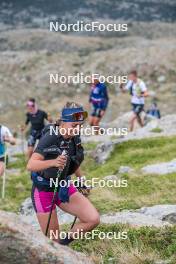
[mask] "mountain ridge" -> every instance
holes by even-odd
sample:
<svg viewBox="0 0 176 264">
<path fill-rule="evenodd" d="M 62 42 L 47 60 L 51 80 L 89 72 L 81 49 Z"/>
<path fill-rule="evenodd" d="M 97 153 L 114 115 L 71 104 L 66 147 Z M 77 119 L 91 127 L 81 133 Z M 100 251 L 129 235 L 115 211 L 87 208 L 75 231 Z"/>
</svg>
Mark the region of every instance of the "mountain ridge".
<svg viewBox="0 0 176 264">
<path fill-rule="evenodd" d="M 56 0 L 50 1 L 38 0 L 34 1 L 22 0 L 9 0 L 0 2 L 0 19 L 1 27 L 5 27 L 8 26 L 14 28 L 18 26 L 25 27 L 45 27 L 51 19 L 53 20 L 68 21 L 73 22 L 81 19 L 85 21 L 88 20 L 106 19 L 126 21 L 128 22 L 133 21 L 140 21 L 147 22 L 151 21 L 174 22 L 176 21 L 176 2 L 172 0 L 167 1 L 163 0 L 162 1 L 154 0 L 143 1 L 136 0 L 132 2 L 128 0 L 122 1 L 124 0 L 107 0 L 99 1 L 85 0 L 81 1 L 79 0 L 68 2 L 62 0 L 58 1 Z"/>
</svg>

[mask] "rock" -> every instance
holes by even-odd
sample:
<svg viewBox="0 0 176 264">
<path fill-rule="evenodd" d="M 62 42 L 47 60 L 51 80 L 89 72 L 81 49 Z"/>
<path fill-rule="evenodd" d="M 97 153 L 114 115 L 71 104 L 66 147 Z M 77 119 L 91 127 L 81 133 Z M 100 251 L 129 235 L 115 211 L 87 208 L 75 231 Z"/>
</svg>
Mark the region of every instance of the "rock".
<svg viewBox="0 0 176 264">
<path fill-rule="evenodd" d="M 27 198 L 22 204 L 19 210 L 19 214 L 21 218 L 22 221 L 27 223 L 31 225 L 37 229 L 38 230 L 40 230 L 40 225 L 39 227 L 38 221 L 36 217 L 35 211 L 34 211 L 32 203 L 31 198 Z M 59 221 L 59 224 L 69 224 L 73 222 L 74 218 L 75 217 L 71 215 L 67 213 L 66 213 L 59 208 L 57 206 L 57 213 Z"/>
<path fill-rule="evenodd" d="M 157 81 L 161 83 L 166 81 L 166 77 L 163 75 L 162 75 L 158 77 L 157 80 Z"/>
<path fill-rule="evenodd" d="M 164 260 L 158 260 L 160 261 L 155 261 L 155 263 L 153 264 L 171 264 L 171 261 L 170 260 L 166 260 L 162 261 Z"/>
<path fill-rule="evenodd" d="M 166 219 L 172 219 L 170 218 L 174 219 L 174 214 L 176 214 L 176 205 L 172 205 L 167 204 L 163 205 L 157 205 L 150 207 L 144 207 L 138 210 L 138 212 L 143 213 L 143 214 L 152 216 L 164 221 L 166 220 L 167 221 Z"/>
<path fill-rule="evenodd" d="M 117 118 L 111 122 L 105 125 L 108 127 L 123 128 L 128 128 L 129 124 L 129 120 L 131 116 L 132 112 L 128 112 L 124 114 Z"/>
<path fill-rule="evenodd" d="M 174 213 L 169 214 L 162 218 L 164 219 L 161 220 L 166 221 L 172 224 L 176 224 L 176 212 Z"/>
<path fill-rule="evenodd" d="M 5 212 L 0 210 L 0 245 L 1 249 L 0 254 L 0 263 L 5 263 L 12 264 L 14 263 L 19 264 L 23 264 L 44 263 L 71 264 L 81 264 L 85 263 L 89 264 L 93 264 L 92 260 L 81 253 L 76 252 L 69 248 L 60 245 L 55 242 L 53 242 L 37 231 L 29 225 L 25 224 L 21 221 L 20 217 L 13 213 Z"/>
<path fill-rule="evenodd" d="M 163 163 L 159 163 L 151 165 L 148 165 L 142 168 L 142 171 L 147 174 L 153 174 L 162 175 L 176 172 L 176 160 L 171 160 L 173 161 Z"/>
<path fill-rule="evenodd" d="M 162 136 L 171 136 L 176 135 L 176 114 L 172 114 L 174 115 L 169 115 L 165 116 L 160 119 L 157 119 L 152 117 L 148 115 L 146 121 L 147 125 L 145 127 L 137 129 L 136 131 L 128 133 L 128 135 L 123 138 L 118 138 L 116 139 L 105 141 L 104 137 L 98 136 L 90 137 L 93 142 L 95 138 L 96 141 L 104 141 L 104 143 L 100 143 L 92 154 L 93 157 L 98 163 L 103 164 L 109 157 L 113 150 L 115 146 L 115 145 L 131 140 L 148 138 Z M 160 133 L 152 132 L 152 130 L 158 128 L 156 129 L 160 129 Z M 118 122 L 117 125 L 115 120 L 111 124 L 113 128 L 116 124 L 118 128 Z M 110 126 L 110 123 L 107 125 Z M 173 165 L 170 166 L 173 167 Z M 106 139 L 107 140 L 108 136 Z"/>
<path fill-rule="evenodd" d="M 104 177 L 105 180 L 109 180 L 118 181 L 120 179 L 115 175 L 109 175 Z"/>
<path fill-rule="evenodd" d="M 136 139 L 140 139 L 152 137 L 165 136 L 171 136 L 176 135 L 176 114 L 171 114 L 173 115 L 168 115 L 164 116 L 160 119 L 152 118 L 152 117 L 148 115 L 146 121 L 147 125 L 132 132 L 128 133 L 128 135 L 124 137 L 126 138 L 113 140 L 113 143 L 125 142 L 126 141 Z M 156 128 L 161 130 L 161 132 L 159 133 L 152 132 L 153 129 L 157 129 Z"/>
<path fill-rule="evenodd" d="M 149 90 L 148 94 L 150 95 L 148 96 L 155 97 L 156 97 L 156 92 L 152 90 Z"/>
<path fill-rule="evenodd" d="M 132 170 L 133 169 L 127 166 L 120 166 L 118 173 L 121 174 L 130 173 Z"/>
<path fill-rule="evenodd" d="M 151 130 L 156 128 L 160 128 L 162 131 L 163 132 L 159 134 L 165 136 L 176 135 L 176 115 L 174 114 L 171 115 L 168 115 L 164 116 L 160 119 L 154 119 L 153 121 L 149 122 L 147 126 L 141 129 L 141 132 L 144 132 L 145 135 L 146 131 L 148 134 L 150 131 Z M 153 133 L 149 133 L 151 134 Z"/>
<path fill-rule="evenodd" d="M 112 224 L 119 223 L 124 224 L 128 224 L 132 226 L 140 227 L 145 226 L 149 226 L 162 227 L 170 224 L 166 222 L 164 222 L 156 218 L 151 216 L 147 216 L 141 213 L 133 211 L 121 211 L 123 212 L 114 213 L 103 215 L 101 217 L 101 223 Z"/>
<path fill-rule="evenodd" d="M 111 141 L 110 143 L 102 143 L 98 145 L 96 149 L 92 154 L 93 157 L 97 163 L 101 164 L 105 163 L 105 162 L 110 156 L 114 148 L 114 146 Z"/>
<path fill-rule="evenodd" d="M 143 207 L 137 210 L 125 210 L 121 212 L 113 213 L 106 214 L 101 216 L 101 222 L 104 223 L 116 223 L 129 224 L 133 226 L 139 226 L 137 227 L 144 226 L 150 226 L 161 227 L 167 225 L 175 224 L 176 222 L 176 205 L 171 205 L 167 204 L 165 205 L 157 205 L 150 207 Z"/>
<path fill-rule="evenodd" d="M 25 215 L 31 215 L 35 212 L 34 211 L 32 203 L 30 196 L 29 198 L 24 199 L 26 200 L 21 204 L 19 211 L 20 214 Z"/>
</svg>

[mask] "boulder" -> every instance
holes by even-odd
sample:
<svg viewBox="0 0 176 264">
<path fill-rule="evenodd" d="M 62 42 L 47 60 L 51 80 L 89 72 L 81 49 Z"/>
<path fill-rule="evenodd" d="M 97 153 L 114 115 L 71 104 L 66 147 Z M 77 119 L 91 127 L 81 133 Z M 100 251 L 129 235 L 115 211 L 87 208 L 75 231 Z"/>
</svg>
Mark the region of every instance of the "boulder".
<svg viewBox="0 0 176 264">
<path fill-rule="evenodd" d="M 99 144 L 95 150 L 92 154 L 93 157 L 97 163 L 101 164 L 105 163 L 105 162 L 110 156 L 114 148 L 114 144 L 113 146 L 112 142 L 108 142 L 110 143 L 103 143 Z"/>
<path fill-rule="evenodd" d="M 164 216 L 162 220 L 165 221 L 166 221 L 172 224 L 176 224 L 176 212 L 172 213 L 171 213 L 165 216 Z"/>
<path fill-rule="evenodd" d="M 176 172 L 176 160 L 171 160 L 173 161 L 167 162 L 154 164 L 152 165 L 148 165 L 142 168 L 142 171 L 147 174 L 153 174 L 162 175 Z"/>
<path fill-rule="evenodd" d="M 120 166 L 118 173 L 121 174 L 129 173 L 134 170 L 130 167 L 126 166 Z"/>
<path fill-rule="evenodd" d="M 106 181 L 110 180 L 114 181 L 118 181 L 120 179 L 116 176 L 118 175 L 107 175 L 109 176 L 105 176 L 104 179 L 104 180 L 108 180 Z"/>
<path fill-rule="evenodd" d="M 165 82 L 166 80 L 166 76 L 162 75 L 160 75 L 157 79 L 158 82 L 161 83 Z"/>
<path fill-rule="evenodd" d="M 0 263 L 17 264 L 38 264 L 42 263 L 63 264 L 81 264 L 85 263 L 89 264 L 93 264 L 92 260 L 81 253 L 76 252 L 69 248 L 58 244 L 50 240 L 29 225 L 25 224 L 21 221 L 20 217 L 13 213 L 2 211 L 0 211 L 0 248 L 1 246 L 0 255 Z"/>
<path fill-rule="evenodd" d="M 115 223 L 122 224 L 128 224 L 135 227 L 150 226 L 158 227 L 162 227 L 170 224 L 168 223 L 151 216 L 147 216 L 139 212 L 134 211 L 130 211 L 126 210 L 128 211 L 116 212 L 118 213 L 112 213 L 104 215 L 101 216 L 101 223 L 112 224 L 117 224 Z"/>
<path fill-rule="evenodd" d="M 139 209 L 135 210 L 125 210 L 121 212 L 116 212 L 102 215 L 101 218 L 101 222 L 104 223 L 109 223 L 109 224 L 113 223 L 113 224 L 117 223 L 128 224 L 130 225 L 139 227 L 144 226 L 149 226 L 162 227 L 168 225 L 175 224 L 176 222 L 176 205 L 164 204 L 166 205 L 157 205 L 150 207 L 143 207 Z"/>
<path fill-rule="evenodd" d="M 176 217 L 175 219 L 176 213 L 176 205 L 164 204 L 166 205 L 162 204 L 163 205 L 157 205 L 150 207 L 143 207 L 137 211 L 144 214 L 147 216 L 149 215 L 157 218 L 163 221 L 167 221 L 171 223 L 176 223 Z"/>
</svg>

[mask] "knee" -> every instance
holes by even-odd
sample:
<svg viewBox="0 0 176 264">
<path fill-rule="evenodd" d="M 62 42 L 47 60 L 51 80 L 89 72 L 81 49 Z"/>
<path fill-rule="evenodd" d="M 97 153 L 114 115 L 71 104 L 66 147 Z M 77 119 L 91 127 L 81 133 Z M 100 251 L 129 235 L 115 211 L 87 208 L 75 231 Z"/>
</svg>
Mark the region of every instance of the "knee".
<svg viewBox="0 0 176 264">
<path fill-rule="evenodd" d="M 134 122 L 136 120 L 137 116 L 135 115 L 131 117 L 130 122 Z"/>
<path fill-rule="evenodd" d="M 100 224 L 100 214 L 99 216 L 98 211 L 96 214 L 92 215 L 92 216 L 89 220 L 90 225 L 91 223 L 91 228 L 94 228 Z"/>
</svg>

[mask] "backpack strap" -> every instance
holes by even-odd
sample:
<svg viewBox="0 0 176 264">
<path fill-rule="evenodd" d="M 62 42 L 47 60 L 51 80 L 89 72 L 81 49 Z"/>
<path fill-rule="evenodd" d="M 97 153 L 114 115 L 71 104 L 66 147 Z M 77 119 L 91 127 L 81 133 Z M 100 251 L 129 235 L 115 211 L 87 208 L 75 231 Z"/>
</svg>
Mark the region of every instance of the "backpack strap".
<svg viewBox="0 0 176 264">
<path fill-rule="evenodd" d="M 133 81 L 129 89 L 131 97 L 132 95 L 133 97 L 133 87 L 134 83 Z"/>
</svg>

